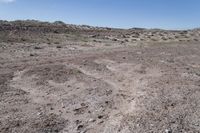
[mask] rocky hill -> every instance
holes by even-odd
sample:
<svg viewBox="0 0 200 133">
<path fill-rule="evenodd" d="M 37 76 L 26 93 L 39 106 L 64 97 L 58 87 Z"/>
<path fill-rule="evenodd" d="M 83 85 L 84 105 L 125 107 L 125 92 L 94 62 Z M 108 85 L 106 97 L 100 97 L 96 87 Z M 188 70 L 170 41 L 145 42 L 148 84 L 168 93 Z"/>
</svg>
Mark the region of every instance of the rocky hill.
<svg viewBox="0 0 200 133">
<path fill-rule="evenodd" d="M 119 29 L 99 27 L 95 27 L 84 25 L 74 25 L 66 24 L 60 21 L 57 21 L 53 23 L 36 21 L 37 20 L 29 20 L 25 21 L 0 21 L 0 39 L 1 41 L 10 42 L 21 42 L 25 41 L 34 42 L 41 41 L 49 43 L 54 39 L 51 38 L 55 38 L 57 37 L 62 40 L 65 39 L 65 35 L 69 35 L 69 34 L 82 36 L 86 37 L 86 36 L 95 38 L 99 38 L 117 40 L 124 42 L 148 41 L 159 41 L 163 42 L 176 41 L 199 41 L 200 31 L 199 29 L 190 30 L 178 31 L 155 29 L 145 29 L 139 28 L 123 29 Z"/>
</svg>

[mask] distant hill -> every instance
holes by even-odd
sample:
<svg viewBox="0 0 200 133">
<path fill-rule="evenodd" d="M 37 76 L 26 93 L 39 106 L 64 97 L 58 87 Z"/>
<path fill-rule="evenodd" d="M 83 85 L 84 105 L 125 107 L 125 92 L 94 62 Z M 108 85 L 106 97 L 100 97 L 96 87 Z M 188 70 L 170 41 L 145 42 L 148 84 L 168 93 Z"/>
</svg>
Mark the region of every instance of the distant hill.
<svg viewBox="0 0 200 133">
<path fill-rule="evenodd" d="M 146 41 L 198 41 L 199 39 L 200 33 L 200 29 L 198 28 L 190 30 L 170 30 L 154 29 L 136 28 L 126 29 L 122 29 L 103 27 L 96 27 L 85 25 L 81 25 L 65 24 L 64 22 L 60 21 L 56 21 L 52 23 L 48 22 L 43 22 L 35 20 L 28 20 L 24 21 L 20 20 L 14 21 L 6 21 L 0 20 L 0 37 L 1 41 L 6 42 L 41 42 L 50 43 L 52 38 L 59 38 L 62 34 L 62 36 L 67 34 L 83 36 L 87 36 L 95 38 L 96 37 L 100 38 L 104 38 L 116 40 L 116 39 L 125 42 Z"/>
</svg>

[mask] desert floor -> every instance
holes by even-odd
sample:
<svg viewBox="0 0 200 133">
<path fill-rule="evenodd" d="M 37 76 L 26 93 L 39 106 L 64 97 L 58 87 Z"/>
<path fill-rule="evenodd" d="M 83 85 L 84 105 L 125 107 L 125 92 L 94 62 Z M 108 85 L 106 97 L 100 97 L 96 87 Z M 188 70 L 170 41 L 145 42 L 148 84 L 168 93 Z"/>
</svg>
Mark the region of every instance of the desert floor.
<svg viewBox="0 0 200 133">
<path fill-rule="evenodd" d="M 64 45 L 32 44 L 17 43 L 11 44 L 1 43 L 7 47 L 1 47 L 0 58 L 0 132 L 41 132 L 90 133 L 129 133 L 168 132 L 175 132 L 196 133 L 200 131 L 200 52 L 200 46 L 198 42 L 179 42 L 175 43 L 136 43 L 133 45 L 118 46 L 118 45 L 99 46 L 81 45 Z"/>
</svg>

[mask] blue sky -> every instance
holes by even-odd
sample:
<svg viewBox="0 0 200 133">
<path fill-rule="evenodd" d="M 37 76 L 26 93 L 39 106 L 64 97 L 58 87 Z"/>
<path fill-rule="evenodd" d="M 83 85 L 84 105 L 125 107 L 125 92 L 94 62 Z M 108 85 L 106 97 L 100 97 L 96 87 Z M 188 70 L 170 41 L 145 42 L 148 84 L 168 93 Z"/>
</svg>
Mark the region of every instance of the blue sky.
<svg viewBox="0 0 200 133">
<path fill-rule="evenodd" d="M 135 27 L 152 28 L 177 29 L 184 29 L 200 27 L 200 0 L 0 0 L 0 19 L 4 20 L 35 19 L 45 21 L 52 21 L 60 20 L 70 24 L 85 24 L 95 26 L 105 26 L 110 27 L 129 28 Z"/>
</svg>

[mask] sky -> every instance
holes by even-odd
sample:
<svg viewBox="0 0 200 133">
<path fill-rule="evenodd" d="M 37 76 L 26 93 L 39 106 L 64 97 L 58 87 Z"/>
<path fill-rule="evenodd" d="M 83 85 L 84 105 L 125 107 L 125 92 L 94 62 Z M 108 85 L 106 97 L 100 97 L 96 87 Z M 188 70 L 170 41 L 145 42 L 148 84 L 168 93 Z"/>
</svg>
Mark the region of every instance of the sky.
<svg viewBox="0 0 200 133">
<path fill-rule="evenodd" d="M 200 0 L 0 0 L 0 20 L 19 20 L 34 19 L 44 21 L 62 21 L 68 24 L 88 25 L 95 26 L 105 27 L 126 28 L 132 28 L 136 27 L 143 28 L 151 28 L 174 29 L 188 29 L 200 27 Z"/>
</svg>

